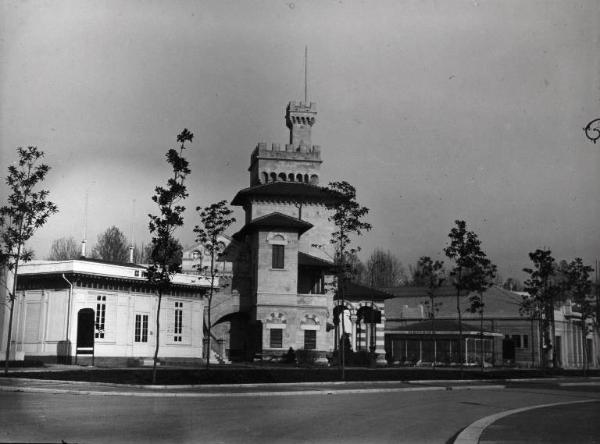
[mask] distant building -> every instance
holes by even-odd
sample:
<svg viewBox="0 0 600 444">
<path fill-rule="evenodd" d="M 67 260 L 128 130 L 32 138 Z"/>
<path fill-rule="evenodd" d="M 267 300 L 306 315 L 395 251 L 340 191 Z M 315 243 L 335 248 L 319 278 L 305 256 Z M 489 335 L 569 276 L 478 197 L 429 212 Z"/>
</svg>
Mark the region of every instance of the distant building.
<svg viewBox="0 0 600 444">
<path fill-rule="evenodd" d="M 66 261 L 38 261 L 22 264 L 18 271 L 18 284 L 13 321 L 12 344 L 15 359 L 37 359 L 49 362 L 73 362 L 112 365 L 125 365 L 149 363 L 153 357 L 156 340 L 156 317 L 158 296 L 145 277 L 145 267 L 133 264 L 115 264 L 96 260 L 82 259 Z M 173 276 L 171 289 L 162 298 L 160 317 L 160 344 L 159 357 L 161 361 L 182 361 L 201 362 L 203 354 L 203 325 L 204 295 L 209 284 L 204 277 L 181 275 Z M 8 305 L 5 297 L 0 308 L 0 352 L 5 353 L 8 330 Z"/>
<path fill-rule="evenodd" d="M 523 295 L 496 287 L 489 288 L 483 295 L 484 307 L 483 318 L 477 313 L 466 312 L 468 294 L 461 297 L 463 341 L 461 348 L 462 356 L 458 356 L 458 340 L 459 328 L 457 320 L 455 289 L 446 286 L 437 290 L 435 300 L 438 305 L 433 326 L 429 316 L 427 304 L 427 288 L 398 287 L 386 290 L 396 297 L 385 301 L 386 318 L 385 335 L 385 347 L 388 360 L 392 362 L 429 365 L 434 361 L 447 364 L 461 361 L 475 365 L 480 364 L 483 350 L 484 361 L 490 365 L 515 365 L 525 367 L 536 367 L 540 365 L 540 353 L 544 345 L 541 341 L 538 323 L 520 315 L 519 308 Z M 589 366 L 600 367 L 600 338 L 597 330 L 584 326 L 588 332 L 584 343 L 583 339 L 581 317 L 572 304 L 568 301 L 555 311 L 556 335 L 555 340 L 558 364 L 564 368 L 582 368 L 584 356 L 583 347 L 586 347 Z"/>
</svg>

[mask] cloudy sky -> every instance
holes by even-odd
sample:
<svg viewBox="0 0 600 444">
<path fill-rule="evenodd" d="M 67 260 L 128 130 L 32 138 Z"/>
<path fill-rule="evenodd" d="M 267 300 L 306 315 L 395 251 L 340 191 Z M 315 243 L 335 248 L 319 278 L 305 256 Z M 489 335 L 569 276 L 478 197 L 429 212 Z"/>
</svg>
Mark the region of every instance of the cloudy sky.
<svg viewBox="0 0 600 444">
<path fill-rule="evenodd" d="M 309 46 L 309 99 L 318 103 L 318 120 L 313 129 L 313 142 L 323 146 L 322 181 L 347 180 L 356 186 L 360 202 L 371 209 L 369 218 L 375 229 L 358 240 L 364 259 L 376 247 L 388 249 L 408 265 L 423 255 L 439 256 L 455 219 L 464 219 L 479 235 L 484 248 L 504 276 L 517 276 L 528 263 L 527 253 L 541 246 L 550 247 L 558 258 L 582 257 L 591 264 L 600 254 L 600 146 L 587 140 L 581 128 L 600 114 L 600 1 L 454 0 L 384 1 L 239 1 L 6 1 L 0 7 L 0 162 L 4 176 L 17 146 L 35 145 L 44 150 L 52 170 L 45 182 L 60 210 L 31 242 L 40 259 L 47 254 L 52 240 L 62 236 L 82 237 L 85 195 L 89 195 L 87 238 L 92 243 L 107 226 L 116 225 L 139 242 L 148 241 L 147 224 L 154 186 L 165 182 L 169 172 L 163 156 L 184 126 L 196 135 L 188 153 L 193 171 L 189 183 L 189 209 L 232 197 L 249 183 L 247 168 L 251 151 L 259 141 L 286 143 L 284 112 L 287 101 L 303 99 L 304 46 Z M 185 244 L 193 240 L 194 211 L 189 211 L 178 235 Z"/>
</svg>

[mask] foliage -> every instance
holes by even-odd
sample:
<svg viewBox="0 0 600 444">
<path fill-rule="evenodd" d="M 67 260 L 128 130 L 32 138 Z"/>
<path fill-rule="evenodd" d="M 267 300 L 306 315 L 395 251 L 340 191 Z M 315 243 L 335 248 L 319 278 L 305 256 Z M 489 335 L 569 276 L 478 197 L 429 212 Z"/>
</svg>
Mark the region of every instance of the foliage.
<svg viewBox="0 0 600 444">
<path fill-rule="evenodd" d="M 319 352 L 312 350 L 299 349 L 295 352 L 295 356 L 296 360 L 298 366 L 310 367 L 314 365 L 319 357 Z"/>
<path fill-rule="evenodd" d="M 80 249 L 78 244 L 76 240 L 72 237 L 64 237 L 54 240 L 51 245 L 50 251 L 48 256 L 48 260 L 69 260 L 78 259 L 80 256 Z"/>
<path fill-rule="evenodd" d="M 452 282 L 459 296 L 461 292 L 467 292 L 470 296 L 468 310 L 472 312 L 479 312 L 483 307 L 483 303 L 480 296 L 485 290 L 493 285 L 494 280 L 496 273 L 496 267 L 487 257 L 481 248 L 481 242 L 478 238 L 477 234 L 472 231 L 467 231 L 465 221 L 456 220 L 456 227 L 452 228 L 449 236 L 451 241 L 449 246 L 444 249 L 446 256 L 454 261 L 454 266 L 449 274 L 453 278 Z"/>
<path fill-rule="evenodd" d="M 152 242 L 144 247 L 141 258 L 145 260 L 141 263 L 152 262 L 161 262 L 165 260 L 169 269 L 180 270 L 183 260 L 183 247 L 179 240 L 173 237 L 170 237 L 166 244 L 166 248 L 157 250 L 157 245 Z M 134 250 L 134 257 L 135 255 L 135 248 Z"/>
<path fill-rule="evenodd" d="M 157 205 L 159 210 L 159 215 L 150 214 L 149 230 L 152 237 L 152 247 L 147 276 L 148 281 L 157 287 L 158 293 L 158 306 L 156 316 L 156 343 L 153 368 L 153 383 L 156 383 L 156 367 L 159 349 L 160 317 L 160 310 L 163 292 L 170 287 L 171 275 L 179 271 L 182 266 L 174 258 L 177 252 L 173 239 L 173 234 L 176 228 L 183 225 L 183 215 L 185 208 L 181 203 L 188 195 L 184 180 L 190 172 L 189 163 L 182 155 L 186 148 L 184 143 L 192 141 L 194 135 L 185 128 L 177 137 L 177 141 L 180 145 L 178 150 L 172 148 L 167 151 L 166 158 L 172 169 L 172 176 L 168 179 L 166 187 L 159 186 L 155 187 L 155 193 L 152 199 Z"/>
<path fill-rule="evenodd" d="M 212 204 L 204 208 L 198 207 L 196 209 L 199 213 L 201 224 L 195 226 L 194 231 L 196 234 L 196 241 L 200 243 L 206 252 L 210 257 L 210 267 L 198 265 L 200 271 L 208 272 L 211 282 L 208 299 L 207 324 L 206 323 L 207 335 L 207 347 L 208 349 L 206 365 L 208 369 L 210 362 L 211 318 L 211 307 L 213 295 L 215 288 L 215 279 L 217 272 L 215 265 L 218 255 L 224 251 L 225 245 L 219 239 L 233 222 L 237 221 L 230 215 L 234 212 L 227 205 L 227 201 L 224 200 L 217 203 Z"/>
<path fill-rule="evenodd" d="M 424 304 L 428 310 L 428 316 L 430 319 L 434 319 L 441 303 L 435 301 L 435 294 L 437 289 L 442 286 L 446 279 L 445 272 L 443 265 L 443 261 L 438 260 L 434 261 L 428 256 L 423 256 L 418 261 L 413 274 L 413 281 L 419 282 L 419 284 L 427 289 L 428 300 Z"/>
<path fill-rule="evenodd" d="M 97 243 L 92 252 L 92 257 L 112 262 L 121 263 L 127 263 L 129 260 L 129 247 L 128 242 L 124 234 L 115 226 L 111 226 L 98 236 Z"/>
<path fill-rule="evenodd" d="M 44 180 L 51 167 L 41 162 L 44 153 L 32 145 L 26 148 L 17 147 L 18 161 L 8 167 L 8 175 L 5 182 L 8 186 L 9 192 L 6 205 L 0 207 L 0 246 L 0 263 L 7 267 L 14 274 L 13 287 L 9 292 L 10 304 L 9 326 L 7 338 L 5 374 L 8 370 L 8 362 L 10 354 L 10 342 L 17 284 L 18 268 L 21 261 L 26 262 L 32 259 L 33 253 L 25 247 L 26 243 L 34 234 L 36 230 L 44 225 L 50 216 L 58 211 L 56 205 L 48 200 L 49 191 L 44 189 L 37 190 L 37 186 Z"/>
<path fill-rule="evenodd" d="M 379 288 L 390 287 L 394 287 L 406 284 L 408 280 L 405 270 L 401 262 L 388 250 L 387 252 L 377 247 L 369 258 L 366 266 L 368 275 L 370 279 L 369 285 Z"/>
</svg>

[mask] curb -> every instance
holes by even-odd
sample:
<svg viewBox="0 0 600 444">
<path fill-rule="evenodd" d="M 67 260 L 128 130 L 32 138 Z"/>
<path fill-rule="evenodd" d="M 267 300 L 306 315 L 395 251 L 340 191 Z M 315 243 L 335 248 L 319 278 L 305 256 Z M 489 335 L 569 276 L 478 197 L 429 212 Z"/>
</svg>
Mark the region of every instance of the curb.
<svg viewBox="0 0 600 444">
<path fill-rule="evenodd" d="M 485 386 L 449 386 L 411 387 L 355 389 L 347 389 L 333 390 L 329 389 L 321 390 L 289 391 L 267 391 L 245 392 L 207 392 L 203 393 L 193 392 L 153 392 L 119 391 L 80 390 L 36 387 L 0 386 L 0 392 L 52 393 L 57 394 L 91 395 L 100 396 L 122 396 L 145 397 L 175 397 L 198 398 L 231 397 L 252 397 L 285 396 L 328 395 L 351 394 L 387 393 L 408 392 L 433 391 L 470 390 L 495 389 L 502 389 L 507 388 L 503 385 L 489 385 Z"/>
<path fill-rule="evenodd" d="M 474 422 L 465 428 L 456 438 L 452 444 L 478 444 L 479 440 L 485 429 L 498 420 L 511 415 L 531 410 L 548 407 L 581 403 L 598 402 L 597 398 L 596 399 L 585 400 L 571 401 L 537 405 L 514 409 L 487 416 Z"/>
<path fill-rule="evenodd" d="M 503 384 L 515 380 L 498 379 L 482 380 L 478 379 L 462 380 L 398 380 L 376 381 L 327 381 L 305 382 L 265 383 L 211 384 L 162 385 L 140 384 L 123 384 L 104 382 L 76 381 L 28 378 L 2 377 L 0 381 L 1 388 L 1 381 L 8 381 L 12 383 L 18 383 L 20 382 L 42 384 L 81 385 L 90 385 L 125 388 L 150 389 L 157 389 L 157 390 L 170 389 L 226 388 L 224 387 L 239 388 L 272 387 L 301 386 L 340 385 L 351 385 L 366 384 L 375 385 L 398 384 L 416 384 L 420 385 L 437 384 L 462 384 L 479 383 L 483 386 L 488 387 L 493 384 Z"/>
</svg>

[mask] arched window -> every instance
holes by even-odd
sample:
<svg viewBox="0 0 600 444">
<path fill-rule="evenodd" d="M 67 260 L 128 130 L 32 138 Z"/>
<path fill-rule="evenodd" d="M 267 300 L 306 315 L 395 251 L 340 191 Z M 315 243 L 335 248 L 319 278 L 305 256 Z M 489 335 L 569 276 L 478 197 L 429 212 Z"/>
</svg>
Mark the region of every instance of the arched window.
<svg viewBox="0 0 600 444">
<path fill-rule="evenodd" d="M 273 182 L 277 181 L 277 176 L 275 172 L 272 172 L 271 174 L 270 172 L 271 182 Z"/>
<path fill-rule="evenodd" d="M 269 233 L 267 236 L 267 242 L 271 244 L 272 252 L 272 269 L 285 269 L 285 246 L 288 242 L 284 234 L 280 233 Z"/>
<path fill-rule="evenodd" d="M 304 182 L 307 183 L 309 182 L 309 176 L 310 175 L 306 174 L 304 176 Z"/>
<path fill-rule="evenodd" d="M 294 175 L 293 173 L 289 173 L 288 178 L 289 181 L 292 182 L 294 181 Z"/>
<path fill-rule="evenodd" d="M 310 183 L 314 185 L 318 184 L 318 175 L 314 174 L 310 176 Z"/>
<path fill-rule="evenodd" d="M 269 177 L 267 173 L 266 172 L 262 172 L 262 183 L 268 183 Z"/>
<path fill-rule="evenodd" d="M 284 173 L 280 173 L 279 175 L 279 179 L 282 181 L 286 181 L 286 174 Z"/>
<path fill-rule="evenodd" d="M 297 174 L 296 176 L 296 180 L 297 182 L 301 182 L 303 181 L 303 177 L 302 174 Z"/>
</svg>

